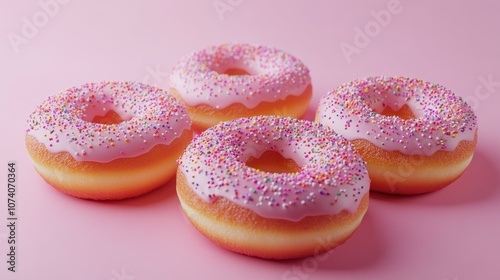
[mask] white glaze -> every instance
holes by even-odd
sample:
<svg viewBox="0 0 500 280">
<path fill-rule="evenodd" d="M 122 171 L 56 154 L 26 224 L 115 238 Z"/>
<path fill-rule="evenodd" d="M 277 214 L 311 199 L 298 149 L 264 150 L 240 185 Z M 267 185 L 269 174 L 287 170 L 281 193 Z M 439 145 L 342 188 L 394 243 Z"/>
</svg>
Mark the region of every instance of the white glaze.
<svg viewBox="0 0 500 280">
<path fill-rule="evenodd" d="M 210 202 L 219 197 L 223 197 L 264 217 L 297 221 L 307 216 L 326 215 L 334 215 L 344 210 L 354 214 L 362 198 L 369 190 L 369 180 L 365 163 L 361 157 L 345 139 L 326 127 L 308 121 L 272 116 L 261 116 L 249 118 L 242 118 L 214 126 L 205 131 L 188 146 L 179 161 L 179 169 L 185 176 L 188 184 L 203 200 Z M 293 159 L 302 169 L 296 173 L 276 173 L 261 171 L 244 164 L 252 156 L 257 158 L 266 151 L 276 151 L 286 158 Z"/>
<path fill-rule="evenodd" d="M 381 149 L 388 151 L 399 151 L 405 154 L 429 156 L 440 150 L 453 151 L 461 141 L 473 141 L 477 130 L 477 118 L 469 105 L 461 98 L 442 86 L 415 79 L 400 77 L 372 77 L 365 79 L 355 80 L 329 92 L 320 99 L 317 114 L 317 122 L 329 126 L 349 140 L 362 139 L 369 141 Z M 414 114 L 416 118 L 404 119 L 397 116 L 387 116 L 380 114 L 388 105 L 392 110 L 397 111 L 407 104 Z"/>
<path fill-rule="evenodd" d="M 85 84 L 80 87 L 74 87 L 50 97 L 32 113 L 28 121 L 27 134 L 33 136 L 47 148 L 51 153 L 68 152 L 78 161 L 108 162 L 117 158 L 130 157 L 135 157 L 149 151 L 157 144 L 169 144 L 175 139 L 179 137 L 185 129 L 190 129 L 191 121 L 184 107 L 173 97 L 161 90 L 148 85 L 134 82 L 103 82 Z M 92 122 L 93 116 L 103 116 L 111 110 L 115 111 L 124 121 L 117 124 L 101 124 Z"/>
<path fill-rule="evenodd" d="M 246 44 L 228 44 L 208 48 L 191 54 L 185 57 L 173 68 L 169 81 L 171 87 L 177 90 L 184 101 L 190 106 L 205 104 L 209 105 L 217 109 L 221 109 L 235 103 L 239 103 L 250 109 L 265 101 L 272 102 L 285 99 L 289 95 L 297 96 L 302 94 L 311 83 L 308 69 L 302 62 L 291 55 L 277 49 L 260 46 L 253 46 Z M 243 69 L 250 75 L 231 75 L 223 74 L 226 70 L 232 68 Z"/>
</svg>

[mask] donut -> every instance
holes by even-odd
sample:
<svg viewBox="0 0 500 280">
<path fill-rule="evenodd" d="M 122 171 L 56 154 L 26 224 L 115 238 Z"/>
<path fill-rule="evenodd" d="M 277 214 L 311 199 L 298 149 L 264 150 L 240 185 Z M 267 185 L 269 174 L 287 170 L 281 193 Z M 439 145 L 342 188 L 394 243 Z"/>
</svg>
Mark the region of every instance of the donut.
<svg viewBox="0 0 500 280">
<path fill-rule="evenodd" d="M 247 255 L 267 259 L 288 259 L 320 254 L 345 242 L 358 227 L 368 207 L 370 181 L 367 173 L 366 164 L 348 141 L 327 127 L 309 121 L 277 116 L 258 116 L 241 118 L 220 123 L 206 130 L 193 140 L 180 158 L 177 173 L 177 193 L 183 210 L 190 221 L 199 231 L 215 243 L 228 250 Z"/>
<path fill-rule="evenodd" d="M 381 76 L 362 79 L 356 79 L 340 86 L 320 98 L 316 114 L 316 121 L 332 128 L 352 143 L 367 163 L 371 184 L 371 190 L 387 193 L 407 195 L 425 193 L 442 189 L 460 177 L 471 161 L 476 147 L 478 126 L 476 116 L 470 106 L 461 98 L 443 86 L 417 79 L 402 77 L 388 77 Z"/>
<path fill-rule="evenodd" d="M 45 181 L 60 191 L 76 197 L 97 200 L 114 200 L 138 196 L 165 184 L 175 176 L 177 165 L 176 161 L 192 138 L 191 121 L 184 107 L 172 96 L 157 88 L 136 82 L 101 82 L 85 84 L 79 87 L 73 87 L 49 97 L 33 111 L 29 118 L 25 137 L 27 152 L 36 170 Z"/>
<path fill-rule="evenodd" d="M 220 122 L 242 117 L 247 117 L 261 115 L 274 115 L 299 118 L 305 114 L 312 96 L 312 86 L 308 68 L 301 61 L 289 54 L 274 48 L 244 44 L 224 44 L 207 48 L 193 53 L 181 59 L 173 68 L 169 77 L 170 92 L 180 100 L 187 109 L 193 122 L 193 128 L 197 131 L 201 131 Z"/>
</svg>

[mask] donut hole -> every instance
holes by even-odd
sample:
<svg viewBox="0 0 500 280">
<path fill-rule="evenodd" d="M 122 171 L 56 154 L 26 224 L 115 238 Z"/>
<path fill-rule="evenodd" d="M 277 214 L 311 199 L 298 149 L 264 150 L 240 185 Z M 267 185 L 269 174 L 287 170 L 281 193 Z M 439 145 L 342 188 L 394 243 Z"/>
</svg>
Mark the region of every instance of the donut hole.
<svg viewBox="0 0 500 280">
<path fill-rule="evenodd" d="M 405 120 L 420 117 L 420 116 L 415 114 L 411 108 L 415 105 L 415 101 L 405 95 L 399 88 L 389 87 L 387 88 L 383 85 L 375 85 L 374 88 L 365 88 L 363 91 L 362 96 L 369 108 L 374 112 L 384 116 L 394 117 L 398 117 Z"/>
<path fill-rule="evenodd" d="M 256 61 L 248 60 L 241 59 L 239 60 L 223 60 L 218 63 L 214 65 L 209 65 L 209 69 L 221 75 L 234 76 L 250 76 L 259 74 L 263 71 L 261 67 L 254 62 Z"/>
<path fill-rule="evenodd" d="M 398 110 L 393 110 L 390 106 L 386 106 L 379 114 L 386 116 L 395 116 L 399 117 L 403 119 L 409 119 L 416 118 L 415 114 L 413 112 L 409 106 L 405 104 Z"/>
<path fill-rule="evenodd" d="M 104 105 L 103 107 L 92 105 L 83 109 L 83 114 L 81 117 L 81 119 L 87 122 L 98 124 L 110 125 L 117 124 L 130 120 L 133 116 L 130 114 L 124 113 L 120 114 L 118 110 L 118 113 L 113 106 L 108 106 Z"/>
<path fill-rule="evenodd" d="M 123 122 L 126 121 L 124 118 L 114 111 L 113 110 L 109 110 L 106 114 L 102 115 L 95 115 L 90 121 L 90 122 L 95 123 L 109 125 L 114 124 L 118 124 Z"/>
<path fill-rule="evenodd" d="M 110 125 L 119 124 L 123 122 L 128 121 L 132 119 L 135 114 L 128 112 L 122 108 L 125 104 L 114 103 L 108 102 L 103 102 L 94 97 L 96 100 L 78 102 L 75 107 L 80 108 L 82 114 L 78 116 L 83 120 L 87 122 L 98 124 Z"/>
<path fill-rule="evenodd" d="M 278 152 L 274 151 L 265 151 L 260 157 L 256 158 L 252 156 L 246 161 L 246 165 L 253 168 L 258 169 L 265 172 L 278 173 L 295 173 L 299 172 L 301 168 L 294 160 L 283 157 L 283 155 Z"/>
<path fill-rule="evenodd" d="M 224 70 L 222 74 L 225 74 L 231 76 L 236 76 L 253 75 L 250 72 L 244 69 L 238 68 L 229 68 L 225 70 Z"/>
</svg>

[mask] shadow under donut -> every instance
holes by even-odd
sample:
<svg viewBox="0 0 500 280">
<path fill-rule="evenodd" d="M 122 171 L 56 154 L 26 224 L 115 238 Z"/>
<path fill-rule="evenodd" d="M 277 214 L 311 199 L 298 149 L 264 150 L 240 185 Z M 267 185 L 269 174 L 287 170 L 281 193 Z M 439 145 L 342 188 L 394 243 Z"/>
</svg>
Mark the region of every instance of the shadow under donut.
<svg viewBox="0 0 500 280">
<path fill-rule="evenodd" d="M 418 205 L 431 206 L 438 206 L 442 207 L 482 202 L 486 200 L 493 199 L 499 195 L 498 187 L 500 186 L 500 178 L 499 173 L 488 153 L 485 153 L 480 150 L 476 150 L 473 158 L 470 164 L 463 174 L 454 182 L 442 189 L 434 192 L 424 194 L 403 196 L 405 195 L 395 195 L 372 192 L 370 198 L 379 200 L 402 204 L 406 204 L 410 202 Z"/>
<path fill-rule="evenodd" d="M 488 154 L 480 150 L 476 150 L 471 163 L 461 177 L 451 184 L 442 190 L 427 196 L 423 200 L 419 200 L 419 203 L 431 206 L 446 206 L 476 203 L 481 203 L 487 200 L 498 198 L 500 193 L 498 189 L 500 186 L 500 179 L 498 167 L 495 166 L 492 159 L 490 157 L 492 153 Z"/>
<path fill-rule="evenodd" d="M 300 276 L 327 273 L 331 273 L 331 271 L 346 270 L 354 270 L 375 265 L 384 257 L 384 239 L 379 229 L 375 220 L 377 215 L 372 214 L 369 209 L 359 227 L 352 237 L 348 239 L 345 243 L 331 250 L 321 254 L 311 256 L 304 258 L 285 261 L 279 261 L 279 263 L 289 266 L 283 273 L 283 279 L 295 279 L 294 275 L 300 278 Z M 321 246 L 321 240 L 318 240 L 318 246 Z"/>
</svg>

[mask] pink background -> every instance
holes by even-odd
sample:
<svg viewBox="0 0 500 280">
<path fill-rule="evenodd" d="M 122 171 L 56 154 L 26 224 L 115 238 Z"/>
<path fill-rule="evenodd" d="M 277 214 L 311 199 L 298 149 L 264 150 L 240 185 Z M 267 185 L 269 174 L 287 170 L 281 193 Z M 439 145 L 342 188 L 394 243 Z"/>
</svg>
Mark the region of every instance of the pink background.
<svg viewBox="0 0 500 280">
<path fill-rule="evenodd" d="M 158 1 L 66 1 L 45 11 L 39 1 L 14 1 L 0 0 L 0 86 L 1 146 L 0 177 L 3 182 L 0 192 L 0 279 L 133 279 L 137 280 L 156 279 L 425 279 L 433 280 L 499 279 L 500 275 L 500 174 L 498 116 L 500 101 L 500 6 L 499 1 L 420 1 L 401 0 L 389 19 L 379 24 L 374 15 L 392 5 L 390 0 L 364 1 L 252 1 L 248 0 Z M 26 120 L 33 109 L 47 97 L 69 87 L 92 81 L 113 80 L 137 80 L 167 88 L 166 74 L 181 56 L 210 45 L 225 42 L 245 42 L 278 47 L 300 58 L 310 69 L 313 78 L 314 96 L 305 118 L 312 119 L 319 97 L 339 84 L 370 75 L 405 75 L 442 84 L 469 101 L 479 117 L 479 141 L 474 159 L 462 177 L 444 190 L 426 195 L 403 197 L 373 194 L 369 210 L 357 232 L 345 244 L 319 259 L 311 258 L 289 261 L 267 261 L 231 253 L 212 244 L 189 224 L 183 214 L 176 196 L 174 182 L 145 196 L 117 202 L 96 202 L 72 198 L 53 189 L 40 178 L 31 165 L 24 147 L 24 133 Z M 17 194 L 17 273 L 7 272 L 6 182 L 8 161 L 15 161 L 18 169 Z M 343 42 L 359 49 L 347 59 L 339 47 Z M 371 37 L 364 41 L 356 37 L 356 27 L 364 31 L 366 26 Z M 229 5 L 228 10 L 218 15 L 213 2 Z M 27 21 L 38 24 L 37 30 L 23 34 Z M 13 44 L 9 38 L 26 36 L 23 40 Z"/>
</svg>

